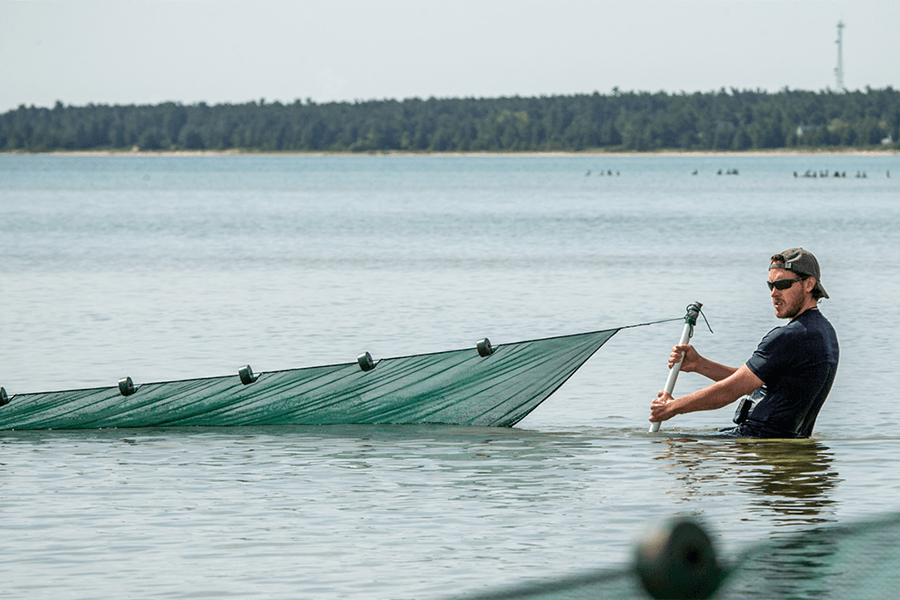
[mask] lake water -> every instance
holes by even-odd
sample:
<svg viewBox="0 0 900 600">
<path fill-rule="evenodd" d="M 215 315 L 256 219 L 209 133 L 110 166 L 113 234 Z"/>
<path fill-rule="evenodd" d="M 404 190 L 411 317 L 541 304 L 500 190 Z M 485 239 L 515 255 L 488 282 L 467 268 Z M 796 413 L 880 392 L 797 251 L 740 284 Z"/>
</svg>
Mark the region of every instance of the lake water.
<svg viewBox="0 0 900 600">
<path fill-rule="evenodd" d="M 739 366 L 769 329 L 778 326 L 765 284 L 769 255 L 795 245 L 817 254 L 830 298 L 820 305 L 841 338 L 841 362 L 835 385 L 809 441 L 712 441 L 695 437 L 731 423 L 732 409 L 680 416 L 648 435 L 649 404 L 666 381 L 666 358 L 684 323 L 674 322 L 621 330 L 559 391 L 513 429 L 375 426 L 0 432 L 0 598 L 442 598 L 627 563 L 635 538 L 655 521 L 679 514 L 704 522 L 726 556 L 757 542 L 836 523 L 851 523 L 900 510 L 899 437 L 893 395 L 900 288 L 900 156 L 84 156 L 0 155 L 0 383 L 9 394 L 109 385 L 128 374 L 136 383 L 229 374 L 246 363 L 261 371 L 352 361 L 363 350 L 382 357 L 467 347 L 486 335 L 494 344 L 678 318 L 690 302 L 701 301 L 714 334 L 701 321 L 693 341 L 701 354 Z M 701 377 L 683 373 L 675 390 L 680 395 L 705 385 Z M 793 178 L 809 169 L 847 177 Z"/>
</svg>

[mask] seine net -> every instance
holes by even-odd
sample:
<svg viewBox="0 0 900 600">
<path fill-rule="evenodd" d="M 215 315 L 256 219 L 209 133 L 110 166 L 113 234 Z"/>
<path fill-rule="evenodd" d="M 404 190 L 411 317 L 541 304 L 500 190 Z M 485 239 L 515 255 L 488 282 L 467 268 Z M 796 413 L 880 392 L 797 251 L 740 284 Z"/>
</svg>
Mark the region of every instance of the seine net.
<svg viewBox="0 0 900 600">
<path fill-rule="evenodd" d="M 352 363 L 261 373 L 251 378 L 247 374 L 188 380 L 55 392 L 12 395 L 8 404 L 0 408 L 0 429 L 63 429 L 117 427 L 361 424 L 402 424 L 425 423 L 477 426 L 513 426 L 545 400 L 621 328 L 506 344 L 428 354 L 382 359 L 367 371 L 363 360 Z"/>
<path fill-rule="evenodd" d="M 884 600 L 897 597 L 900 584 L 900 513 L 853 524 L 824 526 L 755 545 L 745 550 L 722 567 L 716 576 L 716 585 L 709 587 L 690 585 L 666 589 L 664 593 L 648 591 L 639 575 L 641 559 L 637 557 L 630 567 L 617 570 L 603 570 L 455 598 L 467 600 L 564 600 L 601 599 L 636 600 L 650 598 L 713 598 L 719 600 L 772 598 L 798 600 Z"/>
</svg>

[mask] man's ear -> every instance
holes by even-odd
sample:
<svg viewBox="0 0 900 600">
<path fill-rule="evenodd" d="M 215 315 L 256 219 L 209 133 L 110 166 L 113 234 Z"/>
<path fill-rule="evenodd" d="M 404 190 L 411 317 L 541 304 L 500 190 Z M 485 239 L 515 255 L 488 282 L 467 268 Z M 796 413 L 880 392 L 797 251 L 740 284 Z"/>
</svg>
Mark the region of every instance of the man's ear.
<svg viewBox="0 0 900 600">
<path fill-rule="evenodd" d="M 811 276 L 803 281 L 804 286 L 807 293 L 811 293 L 817 283 L 817 279 L 813 276 Z"/>
</svg>

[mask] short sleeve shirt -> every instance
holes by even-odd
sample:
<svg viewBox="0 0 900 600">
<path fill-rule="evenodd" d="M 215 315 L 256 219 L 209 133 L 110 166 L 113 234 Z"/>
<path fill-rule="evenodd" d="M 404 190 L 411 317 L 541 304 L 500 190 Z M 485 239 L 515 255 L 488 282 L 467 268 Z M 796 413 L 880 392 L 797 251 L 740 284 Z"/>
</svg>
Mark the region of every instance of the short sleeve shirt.
<svg viewBox="0 0 900 600">
<path fill-rule="evenodd" d="M 833 384 L 839 357 L 837 336 L 829 321 L 816 308 L 805 311 L 786 325 L 773 329 L 764 337 L 746 365 L 765 385 L 765 396 L 754 407 L 749 417 L 740 427 L 742 434 L 754 437 L 807 437 L 811 434 L 818 414 Z"/>
</svg>

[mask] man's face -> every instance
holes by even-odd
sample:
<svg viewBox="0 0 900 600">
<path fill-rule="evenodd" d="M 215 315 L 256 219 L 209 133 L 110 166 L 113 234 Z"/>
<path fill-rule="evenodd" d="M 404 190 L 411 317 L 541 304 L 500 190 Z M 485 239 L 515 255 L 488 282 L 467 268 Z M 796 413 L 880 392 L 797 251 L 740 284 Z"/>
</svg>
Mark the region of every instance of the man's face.
<svg viewBox="0 0 900 600">
<path fill-rule="evenodd" d="M 771 289 L 771 295 L 777 318 L 791 319 L 799 314 L 810 297 L 810 292 L 815 283 L 815 278 L 810 277 L 804 280 L 798 281 L 783 291 L 776 288 Z M 767 281 L 772 282 L 780 280 L 790 280 L 798 278 L 797 274 L 784 269 L 770 269 Z"/>
</svg>

